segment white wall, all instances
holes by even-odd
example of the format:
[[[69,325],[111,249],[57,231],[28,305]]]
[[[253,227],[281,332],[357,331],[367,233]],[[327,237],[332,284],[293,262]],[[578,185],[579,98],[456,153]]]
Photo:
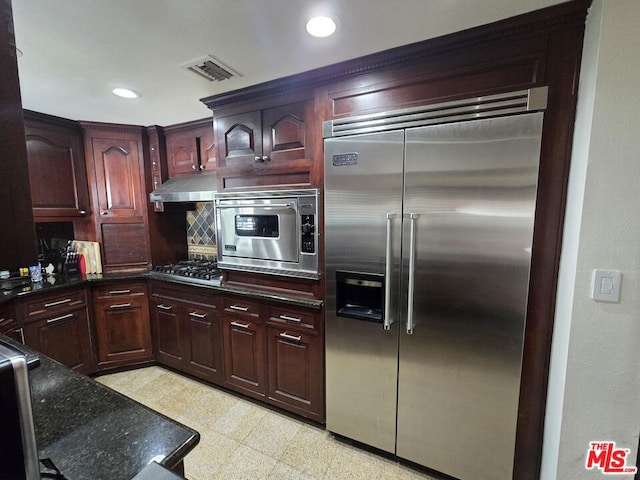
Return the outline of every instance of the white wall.
[[[599,470],[587,471],[584,467],[589,441],[610,440],[631,450],[628,464],[634,465],[640,429],[640,27],[640,0],[594,0],[587,22],[583,58],[560,273],[546,415],[541,479],[582,480],[607,478]],[[589,298],[592,270],[597,268],[619,270],[623,275],[620,303],[595,302]],[[633,475],[615,475],[617,480],[629,480]]]

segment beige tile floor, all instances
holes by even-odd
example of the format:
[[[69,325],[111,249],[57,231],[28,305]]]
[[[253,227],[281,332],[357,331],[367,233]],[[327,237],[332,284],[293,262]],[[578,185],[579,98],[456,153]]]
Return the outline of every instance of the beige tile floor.
[[[371,480],[435,480],[434,478],[393,461],[341,442],[324,430],[162,368],[155,366],[100,377],[96,380],[115,390],[198,431],[201,436],[200,442],[185,458],[185,475],[190,480],[247,479],[309,480],[313,479],[342,480],[362,479]]]

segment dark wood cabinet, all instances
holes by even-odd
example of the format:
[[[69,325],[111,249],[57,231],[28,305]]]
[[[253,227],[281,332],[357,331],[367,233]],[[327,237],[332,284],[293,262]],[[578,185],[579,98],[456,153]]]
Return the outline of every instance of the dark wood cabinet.
[[[19,342],[24,344],[24,330],[17,318],[13,304],[0,306],[0,334],[8,336]]]
[[[311,173],[314,162],[314,142],[316,127],[313,100],[309,99],[252,111],[228,114],[223,111],[216,115],[215,127],[218,149],[219,173],[223,189],[275,185],[293,185],[308,186],[312,184]]]
[[[151,361],[153,357],[150,327],[149,322],[149,309],[146,283],[142,282],[129,283],[125,282],[111,284],[94,288],[92,293],[97,344],[97,351],[98,367],[103,368]]]
[[[158,362],[178,369],[183,369],[185,360],[184,349],[185,340],[182,338],[185,330],[182,324],[180,304],[173,299],[163,296],[160,298],[156,291],[152,291],[151,298],[150,313],[155,355]]]
[[[33,112],[24,111],[27,154],[34,220],[39,221],[69,221],[88,216],[90,208],[89,193],[81,130],[76,122]]]
[[[24,329],[25,343],[40,352],[81,373],[90,373],[92,365],[90,361],[89,330],[88,317],[86,307],[81,308],[53,317],[41,319],[25,325]]]
[[[212,119],[207,119],[165,127],[167,158],[169,177],[178,177],[196,173],[207,174],[214,174],[216,170],[216,154],[214,140]]]
[[[271,306],[267,324],[268,362],[268,396],[270,401],[277,405],[309,418],[322,422],[324,418],[324,346],[321,325],[322,318],[316,311],[293,307]]]
[[[220,320],[215,309],[207,306],[191,304],[185,311],[186,338],[185,360],[187,371],[193,374],[212,381],[221,382],[223,373],[221,344],[222,338]]]
[[[215,383],[221,383],[223,379],[222,356],[222,338],[218,308],[219,296],[207,292],[199,293],[192,287],[182,287],[176,286],[166,287],[154,284],[151,288],[151,320],[154,348],[158,362]]]
[[[103,271],[108,272],[151,268],[150,244],[147,211],[147,194],[144,181],[143,130],[138,127],[127,127],[83,122],[85,146],[89,176],[94,185],[93,193],[95,237],[101,244],[102,250]]]
[[[233,389],[257,398],[263,398],[266,393],[266,347],[265,326],[261,318],[261,305],[257,303],[247,302],[245,298],[225,297],[222,320],[224,341],[225,385]]]
[[[91,337],[87,307],[87,298],[85,289],[76,290],[70,289],[65,291],[41,295],[22,302],[19,306],[21,313],[21,320],[24,326],[24,343],[38,351],[81,373],[88,373],[92,371],[94,364]]]
[[[225,386],[316,421],[324,422],[324,351],[322,317],[318,310],[282,304],[265,300],[258,302],[241,297],[225,296],[222,320],[224,338]]]
[[[221,167],[235,166],[245,164],[251,165],[255,162],[261,163],[263,154],[261,112],[259,111],[254,111],[218,118],[216,121],[216,129],[218,133],[219,145],[220,163]]]
[[[0,162],[0,217],[4,225],[0,230],[0,268],[10,270],[35,264],[37,260],[36,235],[33,220],[26,150],[24,124],[22,109],[11,4],[11,0],[3,0],[0,4],[0,70],[1,74],[0,87],[0,144],[2,151]]]

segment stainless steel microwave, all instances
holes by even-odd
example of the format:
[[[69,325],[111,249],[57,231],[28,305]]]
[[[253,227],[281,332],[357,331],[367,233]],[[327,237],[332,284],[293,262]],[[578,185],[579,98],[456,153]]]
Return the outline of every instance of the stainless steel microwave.
[[[218,257],[218,264],[220,268],[315,279],[319,278],[318,259],[318,199],[319,193],[317,189],[305,189],[301,190],[286,190],[216,194],[214,201],[216,221]]]

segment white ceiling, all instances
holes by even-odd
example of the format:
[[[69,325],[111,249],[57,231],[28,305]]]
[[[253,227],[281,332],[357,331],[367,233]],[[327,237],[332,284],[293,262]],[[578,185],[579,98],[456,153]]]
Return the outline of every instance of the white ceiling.
[[[207,117],[211,113],[198,99],[368,54],[488,23],[559,3],[564,0],[13,0],[16,42],[23,55],[18,62],[24,108],[72,119],[161,126]],[[182,64],[210,54],[239,73],[240,77],[218,83],[212,83],[182,68]],[[327,12],[339,17],[338,32],[332,37],[320,40],[308,36],[304,29],[305,21],[316,12]],[[141,93],[143,97],[133,100],[121,99],[110,93],[114,86],[126,86]]]

